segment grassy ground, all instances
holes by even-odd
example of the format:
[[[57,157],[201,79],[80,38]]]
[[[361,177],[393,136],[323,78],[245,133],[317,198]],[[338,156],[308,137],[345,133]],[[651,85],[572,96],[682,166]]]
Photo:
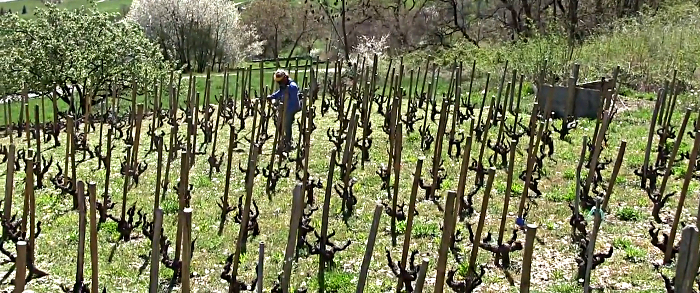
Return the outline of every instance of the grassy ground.
[[[1,109],[0,114],[0,124],[5,125],[10,121],[16,124],[20,121],[20,114],[23,108],[20,101],[14,101],[8,104],[10,105],[0,104]],[[30,99],[28,104],[32,116],[35,107],[39,105],[42,119],[49,121],[53,121],[54,114],[52,110],[52,102],[50,98],[46,96]],[[212,103],[216,103],[216,98],[222,95],[224,90],[224,82],[223,73],[211,73],[211,83]],[[254,68],[250,76],[251,80],[251,90],[255,93],[260,92],[260,79],[259,62],[255,63],[244,63],[240,64],[240,68]],[[276,90],[273,80],[273,75],[275,70],[263,69],[263,91],[272,91]],[[307,80],[311,78],[309,71],[289,69],[288,71],[291,77],[299,83],[299,86],[303,86],[302,82],[305,76]],[[199,74],[194,74],[196,79],[196,91],[200,93],[204,93],[206,89],[206,74],[203,73]],[[121,94],[119,105],[120,111],[127,111],[131,106],[131,92]],[[231,94],[235,91],[242,91],[235,85],[238,80],[244,79],[244,74],[231,73],[229,90]],[[325,63],[313,68],[317,71],[317,80],[322,80],[326,78]],[[438,88],[443,91],[448,87],[447,78],[444,72],[439,76],[438,83]],[[57,107],[60,112],[66,111],[70,106],[66,103],[60,100],[57,103]],[[188,84],[189,76],[186,74],[182,76],[181,86],[185,92]],[[333,65],[329,65],[328,76],[331,81],[334,70]],[[137,98],[137,103],[146,103],[146,97],[139,95]],[[274,62],[266,62],[262,65],[266,68],[274,66]],[[169,107],[168,99],[164,98],[162,102],[164,107]],[[408,79],[403,82],[404,87],[409,87]],[[384,75],[379,77],[380,84],[384,82]],[[203,96],[199,104],[203,106],[205,102]],[[483,83],[483,80],[477,80],[477,83]],[[149,103],[153,103],[153,99],[149,98]],[[8,114],[7,106],[12,114]],[[289,66],[295,66],[292,61]]]
[[[5,11],[11,10],[14,13],[22,13],[24,7],[26,7],[27,12],[26,16],[31,17],[38,6],[39,7],[45,6],[41,0],[20,0],[18,1],[4,2],[0,3],[0,7],[4,8]],[[133,0],[106,0],[96,4],[98,9],[107,12],[122,12],[122,8],[128,8]],[[74,9],[84,6],[90,5],[90,0],[63,0],[60,4],[56,5],[61,8]]]
[[[627,152],[597,244],[597,252],[615,246],[615,255],[593,272],[593,285],[606,291],[662,292],[663,282],[651,265],[663,257],[660,251],[651,245],[647,233],[651,204],[639,187],[639,180],[632,172],[642,165],[652,104],[644,100],[624,100],[627,108],[618,115],[610,127],[610,141],[602,156],[613,159],[621,140],[627,140]],[[570,242],[568,220],[570,213],[568,203],[573,197],[574,173],[582,135],[592,136],[594,121],[582,120],[578,128],[571,133],[571,142],[555,140],[556,150],[554,161],[545,162],[546,177],[541,182],[542,198],[537,199],[527,221],[539,225],[538,235],[542,242],[536,245],[533,263],[533,287],[540,292],[580,292],[574,279],[576,249]],[[337,268],[327,275],[328,289],[353,293],[365,247],[375,202],[386,197],[376,172],[381,164],[387,164],[385,152],[388,137],[379,129],[383,119],[375,113],[372,117],[374,128],[370,162],[353,174],[358,180],[354,190],[359,200],[355,214],[346,225],[340,212],[340,199],[334,195],[331,205],[329,228],[336,231],[335,241],[352,240],[349,249],[337,255]],[[229,218],[222,236],[217,236],[219,209],[215,203],[223,193],[225,178],[221,173],[208,178],[206,156],[200,156],[190,174],[190,181],[194,186],[191,205],[193,209],[193,237],[197,238],[193,261],[194,288],[200,292],[225,292],[226,285],[219,278],[225,259],[233,251],[238,228]],[[38,292],[57,292],[59,284],[71,284],[75,273],[78,214],[72,211],[69,197],[61,194],[51,186],[37,192],[37,214],[43,225],[42,235],[37,239],[37,266],[50,272],[50,276],[30,283],[29,287]],[[241,275],[246,279],[253,279],[258,241],[266,242],[264,287],[269,290],[281,268],[290,214],[292,188],[296,182],[292,178],[280,181],[277,192],[269,200],[264,191],[264,177],[258,176],[255,183],[254,198],[260,208],[261,235],[249,241],[248,252],[241,257]],[[148,265],[142,256],[148,254],[150,243],[145,238],[116,244],[116,223],[110,222],[101,226],[99,234],[100,282],[111,292],[144,292],[148,282]],[[432,202],[419,202],[417,208],[420,213],[415,220],[411,247],[430,260],[426,290],[433,289],[442,214]],[[383,215],[370,269],[366,292],[389,292],[396,281],[387,266],[384,249],[389,248],[395,257],[400,254],[400,247],[392,247],[388,216]],[[400,183],[399,202],[408,202],[416,162],[419,156],[427,156],[424,173],[431,168],[432,150],[424,153],[420,149],[420,134],[405,132]],[[148,169],[137,186],[129,190],[127,202],[148,211],[152,208],[157,155],[146,153],[149,143],[144,131],[151,122],[145,121],[139,159],[148,163]],[[312,134],[310,169],[313,177],[325,178],[332,144],[326,140],[325,129],[338,128],[332,114],[325,117],[317,116],[318,129]],[[487,265],[487,273],[478,292],[516,292],[517,287],[509,285],[505,272],[494,267],[492,254],[480,251],[479,262]],[[497,233],[505,188],[506,172],[502,169],[497,172],[486,221],[485,232]],[[316,289],[317,257],[301,258],[294,266],[292,287]],[[176,194],[170,189],[161,205],[165,212],[165,234],[174,238],[177,206]],[[104,189],[105,170],[94,170],[97,163],[94,159],[78,165],[78,180],[97,182],[98,190]],[[458,185],[460,160],[448,160],[445,152],[446,179],[439,193],[443,195]],[[123,180],[120,175],[111,175],[110,193],[114,201],[121,203]],[[242,173],[234,171],[232,179],[232,201],[244,194]],[[689,196],[681,219],[688,222],[693,220],[698,201],[696,196]],[[521,252],[512,254],[514,266],[509,273],[517,282],[520,277]],[[219,131],[217,152],[222,152],[230,137],[228,126]],[[63,147],[43,151],[43,155],[62,162]],[[672,197],[664,210],[664,219],[673,215],[678,197]],[[17,172],[15,183],[15,194],[23,194],[23,172]],[[518,200],[511,200],[508,227],[513,226]],[[515,166],[518,172],[525,168],[522,142]],[[259,166],[266,166],[270,156],[270,142],[260,158]],[[245,153],[235,153],[233,165],[248,161]],[[680,180],[673,176],[668,191],[680,190]],[[321,211],[314,213],[311,225],[319,230]],[[165,289],[171,273],[163,268],[160,277]],[[14,196],[14,212],[20,212],[22,199]],[[483,190],[475,196],[475,210],[479,210]],[[123,144],[119,141],[114,158],[122,157]],[[689,149],[691,143],[686,134],[681,151]],[[179,167],[173,166],[171,178],[179,177]],[[86,280],[90,274],[89,254],[86,258]],[[118,160],[114,159],[112,174],[118,174]],[[461,249],[468,253],[472,246],[462,242]],[[92,146],[99,140],[94,134],[88,138]],[[470,189],[474,174],[469,171],[467,183]],[[220,91],[219,81],[213,83],[212,92]],[[451,257],[447,268],[459,267]],[[522,183],[516,179],[515,190],[522,190]],[[479,213],[467,220],[475,225]],[[21,149],[26,147],[23,140],[15,140]],[[238,148],[247,151],[248,145],[243,141]],[[528,109],[532,97],[526,97],[524,103]],[[683,170],[688,162],[681,162],[676,168]],[[690,190],[697,190],[697,182],[692,182]],[[677,125],[681,117],[678,113],[673,119]],[[317,201],[321,200],[323,192],[317,191]],[[478,155],[478,147],[474,147],[472,157]],[[611,170],[605,170],[604,177],[609,178]],[[2,138],[2,145],[8,144],[8,138]],[[492,129],[490,136],[495,136],[498,129]],[[430,123],[434,133],[438,125]],[[4,171],[0,171],[0,180],[4,180]],[[120,213],[118,203],[113,213]],[[57,172],[53,167],[48,178]],[[424,198],[421,190],[417,198]],[[464,222],[457,229],[464,230]]]

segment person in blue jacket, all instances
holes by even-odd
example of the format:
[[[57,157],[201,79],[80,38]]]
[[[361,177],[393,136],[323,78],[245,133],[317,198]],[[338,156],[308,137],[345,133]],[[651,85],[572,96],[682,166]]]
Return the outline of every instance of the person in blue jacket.
[[[283,150],[291,151],[292,147],[292,125],[294,121],[296,113],[300,111],[301,107],[299,99],[299,90],[297,84],[291,79],[286,71],[282,70],[277,70],[274,75],[274,80],[279,84],[279,89],[268,97],[269,100],[273,100],[276,102],[281,102],[283,108],[279,108],[280,111],[285,110],[283,123],[284,133]]]

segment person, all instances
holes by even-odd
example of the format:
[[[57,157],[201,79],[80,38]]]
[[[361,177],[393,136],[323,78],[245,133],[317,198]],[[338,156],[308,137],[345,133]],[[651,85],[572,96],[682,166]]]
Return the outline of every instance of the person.
[[[280,149],[288,152],[292,150],[292,125],[294,121],[296,113],[300,111],[301,107],[299,99],[299,90],[297,84],[291,79],[286,71],[282,70],[277,70],[274,75],[274,80],[279,84],[279,89],[267,97],[269,101],[282,102],[282,107],[278,108],[281,111],[285,111],[283,115],[280,111],[280,117],[284,115],[284,121],[281,122],[284,130],[284,139]]]

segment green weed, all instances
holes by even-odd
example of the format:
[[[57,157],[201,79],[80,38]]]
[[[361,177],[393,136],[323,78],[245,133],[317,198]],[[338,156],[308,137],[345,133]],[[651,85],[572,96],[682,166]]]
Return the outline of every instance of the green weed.
[[[626,206],[621,209],[619,209],[616,213],[616,215],[620,220],[625,221],[638,221],[641,217],[641,212],[636,209],[632,207],[631,207]]]
[[[635,246],[631,246],[624,249],[625,253],[625,260],[630,261],[628,262],[636,263],[643,262],[646,258],[646,251],[643,249]]]
[[[625,238],[615,238],[613,241],[613,247],[619,249],[626,249],[632,246],[632,242],[629,239]]]

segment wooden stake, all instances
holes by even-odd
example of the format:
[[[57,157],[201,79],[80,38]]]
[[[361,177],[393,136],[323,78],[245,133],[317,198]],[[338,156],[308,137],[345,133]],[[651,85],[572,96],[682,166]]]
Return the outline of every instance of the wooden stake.
[[[641,187],[646,189],[647,174],[649,167],[650,156],[652,145],[653,140],[655,133],[654,129],[655,129],[657,119],[659,112],[660,105],[663,103],[662,98],[662,91],[657,92],[657,98],[653,113],[651,122],[649,127],[647,143],[646,145],[644,162],[642,168],[642,180]]]
[[[364,288],[366,283],[369,267],[372,257],[379,224],[380,220],[383,210],[383,205],[378,201],[375,206],[373,220],[370,232],[368,238],[365,252],[360,272],[359,279],[357,284],[356,293],[360,293],[364,292]]]
[[[98,278],[99,276],[98,252],[97,223],[96,200],[97,196],[96,183],[91,181],[88,185],[88,189],[90,205],[90,243],[91,265],[91,292],[99,292]]]
[[[84,280],[84,257],[85,244],[86,222],[85,193],[84,195],[85,186],[83,181],[79,181],[77,185],[78,201],[79,227],[78,225],[79,230],[78,241],[79,239],[77,256],[76,279],[76,284],[81,285]]]
[[[496,170],[495,167],[490,167],[488,173],[488,178],[485,190],[484,192],[479,221],[474,239],[476,241],[480,241],[482,232],[484,227],[487,210]],[[475,267],[478,254],[478,245],[474,245],[471,252],[469,263],[469,267],[470,273],[474,273],[476,269]]]
[[[70,169],[69,168],[69,164],[71,156],[72,140],[74,126],[74,122],[72,116],[67,116],[66,119],[66,145],[65,152],[64,169],[67,176]],[[77,206],[77,202],[75,202],[76,207]]]
[[[5,191],[3,213],[3,220],[7,221],[10,219],[12,210],[12,201],[14,186],[14,174],[15,170],[14,168],[15,156],[16,148],[14,144],[10,144],[8,148],[7,161],[6,165],[7,169],[5,176]],[[6,235],[7,231],[4,227],[3,230],[3,235]]]
[[[427,273],[428,263],[429,263],[429,259],[425,258],[423,258],[419,270],[418,276],[417,278],[415,287],[413,292],[416,293],[422,293]]]
[[[458,181],[457,194],[455,213],[455,217],[454,221],[456,222],[458,218],[461,211],[461,202],[464,196],[467,176],[469,169],[470,159],[473,140],[471,133],[466,137],[466,142],[464,150],[463,149],[462,160],[460,170],[460,176]],[[473,126],[473,121],[470,119],[469,121],[470,127]]]
[[[170,130],[169,141],[168,156],[166,161],[165,176],[163,183],[163,191],[162,197],[165,198],[166,191],[166,187],[170,182],[170,171],[171,161],[175,160],[177,146],[175,146],[177,138],[177,134],[178,130],[177,122],[175,122],[176,125],[171,127]],[[109,145],[109,139],[108,142]],[[109,132],[108,135],[109,137]]]
[[[163,149],[164,139],[162,138],[157,141],[157,159],[156,184],[154,196],[154,212],[160,207],[161,191],[161,187],[162,181],[161,177],[162,175],[162,171]]]
[[[34,111],[35,125],[35,131],[37,136],[36,139],[36,146],[35,148],[37,156],[35,160],[36,162],[36,170],[42,170],[42,159],[41,155],[42,151],[41,146],[41,139],[42,141],[39,113],[39,107],[40,106],[36,105]],[[37,172],[37,182],[43,182],[43,175],[41,172]],[[40,188],[44,186],[39,186]]]
[[[520,289],[520,293],[530,293],[530,284],[531,268],[532,256],[536,239],[537,225],[531,224],[527,225],[525,245],[523,253],[523,259],[522,268]]]
[[[531,136],[529,146],[530,146],[527,158],[526,176],[523,189],[520,200],[518,211],[518,218],[522,218],[526,200],[527,200],[530,188],[529,187],[534,165],[535,157],[539,145],[540,139],[544,130],[546,123],[540,122],[538,131],[537,138],[533,144],[534,132],[534,125],[531,124]]]
[[[337,151],[334,147],[331,151],[330,161],[326,183],[326,187],[324,200],[322,213],[321,236],[320,243],[324,244],[327,242],[328,220],[330,209],[330,203],[333,190],[333,182],[334,170],[336,166],[336,155]],[[320,245],[319,264],[318,278],[319,288],[319,292],[322,293],[325,291],[325,266],[326,262],[323,255],[325,255],[326,245]]]
[[[111,149],[112,143],[113,129],[110,127],[107,132],[107,159],[104,166],[105,170],[105,181],[104,185],[105,185],[104,193],[103,195],[105,199],[109,196],[109,186],[111,171],[111,165],[112,147]],[[104,203],[102,204],[106,204],[106,200],[102,202]]]
[[[598,198],[596,198],[596,211],[594,214],[594,226],[590,236],[586,254],[587,262],[585,275],[584,280],[584,293],[592,292],[590,286],[592,266],[594,261],[593,256],[594,255],[597,236],[602,221],[601,214],[601,200]]]
[[[602,143],[609,124],[611,117],[609,112],[605,110],[602,126],[595,141],[594,150],[590,160],[589,172],[588,173],[587,178],[583,187],[583,193],[588,194],[590,189],[589,189],[594,177],[602,147]]]
[[[659,194],[663,197],[666,186],[668,182],[668,178],[670,177],[674,162],[682,141],[685,131],[688,122],[691,114],[692,108],[687,108],[681,127],[678,132],[677,138],[675,140],[674,145],[667,164],[664,176],[663,177],[662,182],[659,189]]]
[[[247,236],[251,205],[252,201],[253,185],[258,157],[258,150],[255,146],[249,157],[248,164],[248,172],[246,178],[246,193],[241,222],[237,239],[236,246],[232,263],[231,273],[233,277],[231,284],[230,282],[229,292],[233,292],[233,287],[237,285],[236,276],[237,278],[240,257],[241,251],[245,251]]]
[[[511,140],[510,149],[509,163],[507,175],[507,180],[505,193],[503,205],[503,209],[501,217],[501,222],[499,228],[498,243],[500,246],[503,242],[504,232],[505,234],[506,219],[508,214],[510,197],[511,197],[515,160],[515,155],[517,151],[517,140]]]
[[[281,288],[283,293],[289,293],[290,280],[291,276],[292,265],[295,255],[297,232],[303,209],[304,203],[303,201],[302,184],[298,182],[293,192],[293,199],[288,238],[283,265],[283,275],[281,281]]]
[[[409,202],[409,210],[407,215],[406,226],[404,234],[404,238],[403,247],[400,265],[402,270],[405,268],[408,257],[411,241],[411,234],[414,218],[416,200],[421,177],[422,168],[425,157],[419,157],[417,162],[415,171],[414,175],[414,179],[411,191]],[[403,283],[400,279],[397,286],[397,292],[400,292],[403,288],[402,289]]]
[[[27,235],[27,222],[29,221],[30,213],[31,197],[33,197],[34,189],[34,183],[33,164],[34,152],[32,149],[28,149],[25,161],[25,183],[24,198],[23,213],[21,225],[21,230],[23,235]],[[32,242],[30,241],[28,244],[28,251],[31,255]],[[33,230],[33,226],[31,229]]]
[[[574,63],[572,70],[572,75],[569,79],[568,84],[567,113],[568,116],[574,115],[575,108],[576,94],[576,86],[578,79],[580,65],[578,63]],[[605,96],[605,92],[601,91],[601,95]]]
[[[23,241],[18,241],[16,245],[17,255],[15,266],[16,270],[14,286],[14,293],[23,293],[25,289],[25,281],[27,266],[27,242]]]
[[[445,205],[443,222],[444,224],[439,251],[437,265],[437,273],[434,290],[435,293],[441,293],[444,289],[448,251],[452,237],[454,214],[453,216],[454,208],[454,204],[457,193],[454,191],[448,191]]]
[[[159,280],[158,277],[159,273],[160,257],[160,248],[159,246],[161,237],[162,237],[161,233],[163,218],[163,210],[159,207],[154,210],[153,238],[151,244],[151,263],[150,272],[149,293],[157,293],[158,291]]]
[[[14,144],[14,140],[13,135],[14,137],[13,127],[12,110],[10,104],[11,103],[5,103],[7,106],[7,108],[9,123],[7,131],[6,130],[7,135],[9,135],[11,144]],[[58,116],[56,115],[54,115],[54,117]],[[57,118],[54,118],[55,121]],[[55,105],[55,101],[54,99],[54,103]],[[58,112],[53,112],[56,113]]]
[[[183,259],[181,264],[182,266],[182,293],[189,293],[191,289],[190,278],[190,266],[192,253],[191,248],[192,208],[185,208],[183,211],[184,218],[183,231]]]
[[[611,177],[608,184],[608,188],[606,190],[605,195],[602,206],[603,211],[607,211],[608,204],[611,196],[613,192],[613,188],[615,184],[617,176],[618,176],[623,159],[626,150],[626,146],[627,142],[624,140],[622,140],[619,149],[616,161],[613,170]]]
[[[397,212],[397,204],[399,193],[399,187],[401,164],[402,142],[403,134],[403,130],[402,123],[399,122],[396,131],[395,136],[394,159],[394,181],[392,201],[392,208],[394,212]],[[391,223],[392,243],[395,247],[396,243],[396,218],[391,216]]]
[[[501,98],[505,81],[508,69],[508,64],[509,60],[507,58],[506,60],[502,76],[499,86],[497,97],[495,105],[496,109],[493,113],[494,113],[494,122],[496,121],[495,119],[498,115],[499,111],[497,110],[500,105],[501,101]]]
[[[135,124],[135,134],[133,138],[132,155],[131,157],[132,161],[129,170],[136,170],[138,167],[138,153],[140,142],[140,137],[142,125],[142,122],[144,114],[144,104],[138,104],[137,109]]]
[[[697,254],[696,254],[691,258],[690,263],[692,266],[693,271],[697,272],[698,271],[698,267],[700,267],[700,256]],[[696,214],[696,222],[695,226],[698,227],[699,224],[700,226],[700,203],[699,205]]]
[[[668,265],[671,261],[674,244],[678,225],[690,183],[693,177],[694,172],[697,160],[698,150],[700,147],[700,131],[695,131],[695,137],[693,149],[690,154],[688,166],[682,187],[675,214],[673,223],[670,231],[664,258],[664,263]]]
[[[256,283],[257,293],[263,293],[263,288],[264,272],[263,265],[264,267],[265,252],[264,254],[265,243],[262,241],[260,241],[259,246],[258,256],[257,275],[258,277]]]
[[[178,216],[176,237],[175,254],[175,261],[181,261],[181,251],[183,244],[183,232],[184,216],[183,212],[186,207],[186,198],[188,186],[188,169],[189,171],[188,155],[187,151],[181,150],[180,157],[181,155],[180,183],[181,188],[178,192],[178,201],[179,205],[178,210]]]
[[[680,293],[693,292],[692,288],[697,271],[694,267],[692,261],[697,258],[700,239],[698,229],[695,225],[690,225],[683,228],[682,232],[681,241],[679,247],[678,260],[676,266],[676,273],[674,283],[675,290]]]

